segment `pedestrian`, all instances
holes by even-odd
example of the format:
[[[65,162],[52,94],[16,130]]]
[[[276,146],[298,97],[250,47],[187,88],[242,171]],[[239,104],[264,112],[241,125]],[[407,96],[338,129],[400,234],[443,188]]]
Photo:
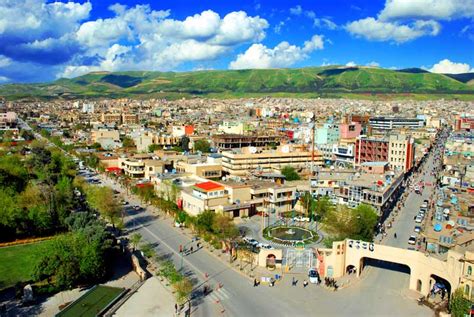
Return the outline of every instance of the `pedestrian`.
[[[305,289],[308,284],[307,280],[304,280],[303,282],[303,286]]]
[[[295,277],[292,277],[292,286],[296,286],[297,281],[296,281]]]
[[[191,246],[190,249],[190,253],[193,253],[193,246]]]
[[[179,253],[182,253],[183,251],[183,246],[181,245],[179,245]]]
[[[254,280],[254,285],[252,286],[257,287],[258,285],[258,283],[256,277]]]
[[[394,238],[397,239],[397,235],[398,234],[394,233]]]
[[[176,302],[174,308],[175,306],[175,312],[177,315],[178,311],[178,305]]]

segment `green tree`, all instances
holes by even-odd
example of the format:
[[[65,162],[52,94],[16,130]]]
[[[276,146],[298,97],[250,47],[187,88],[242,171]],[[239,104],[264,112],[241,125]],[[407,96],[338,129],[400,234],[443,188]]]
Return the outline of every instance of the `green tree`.
[[[328,196],[320,196],[315,202],[314,211],[315,215],[317,215],[320,220],[320,221],[324,219],[328,213],[329,213],[334,209],[334,205],[330,200]]]
[[[150,144],[148,148],[148,152],[151,153],[156,152],[154,151],[159,150],[163,149],[163,146],[158,144]]]
[[[214,212],[209,210],[205,210],[205,211],[199,214],[196,219],[196,226],[199,232],[211,232],[214,220],[215,214]]]
[[[193,289],[193,286],[191,282],[188,278],[183,278],[182,280],[177,282],[173,284],[173,288],[175,289],[176,293],[176,298],[178,303],[182,304],[189,300],[189,296],[190,296]]]
[[[300,199],[300,203],[304,210],[305,214],[309,216],[311,220],[313,218],[315,210],[315,200],[309,192],[305,192],[301,197]]]
[[[128,148],[135,147],[135,144],[133,140],[129,137],[125,136],[122,140],[122,144],[124,148]]]
[[[453,317],[462,317],[467,316],[469,315],[469,311],[472,304],[469,300],[465,298],[464,293],[462,288],[461,288],[456,289],[456,290],[451,297],[449,304],[449,309]]]
[[[355,231],[350,238],[357,239],[368,241],[372,241],[376,224],[378,220],[378,216],[375,209],[369,205],[365,204],[360,204],[356,207],[352,211],[353,222],[355,223]]]
[[[281,173],[282,174],[284,175],[287,181],[300,180],[300,176],[299,175],[294,168],[295,167],[290,166],[286,166],[282,168]]]
[[[203,153],[209,153],[210,151],[210,144],[207,140],[201,139],[200,140],[196,140],[194,143],[194,147],[193,148],[195,152],[199,151]]]
[[[117,224],[122,212],[122,207],[114,196],[111,188],[103,186],[88,186],[86,189],[86,198],[89,205],[96,210],[106,219],[111,223],[113,227]]]
[[[132,245],[134,251],[137,248],[142,239],[142,235],[139,233],[135,233],[130,237],[130,241]]]

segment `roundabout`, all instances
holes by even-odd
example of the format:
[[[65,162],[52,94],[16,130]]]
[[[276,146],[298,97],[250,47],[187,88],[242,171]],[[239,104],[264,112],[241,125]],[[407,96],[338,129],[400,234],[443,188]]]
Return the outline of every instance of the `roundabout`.
[[[313,243],[317,241],[319,237],[315,231],[301,227],[297,226],[287,225],[281,225],[279,226],[273,226],[265,228],[263,232],[263,237],[268,240],[272,242],[289,246],[304,247],[304,245]]]

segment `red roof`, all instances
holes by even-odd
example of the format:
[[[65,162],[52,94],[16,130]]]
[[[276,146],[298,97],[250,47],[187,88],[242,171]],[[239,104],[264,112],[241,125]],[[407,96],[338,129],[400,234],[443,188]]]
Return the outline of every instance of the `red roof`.
[[[220,184],[211,181],[205,182],[194,185],[199,189],[206,191],[211,191],[221,189],[223,189],[223,186]]]
[[[106,171],[112,172],[121,171],[121,168],[117,167],[109,167],[105,169],[107,170]]]

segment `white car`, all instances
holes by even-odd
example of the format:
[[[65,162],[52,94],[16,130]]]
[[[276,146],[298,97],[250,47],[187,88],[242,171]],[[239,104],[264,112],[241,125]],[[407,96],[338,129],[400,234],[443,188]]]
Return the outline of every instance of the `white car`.
[[[303,222],[308,222],[311,220],[307,217],[299,216],[297,216],[293,218],[294,221]]]
[[[257,247],[259,244],[259,242],[253,238],[251,237],[244,237],[243,240],[247,243],[253,246]]]
[[[423,217],[419,215],[417,215],[415,219],[416,224],[417,223],[421,223],[423,219]]]
[[[319,282],[319,273],[314,269],[310,269],[308,272],[309,282],[313,284],[318,284]]]
[[[424,201],[420,207],[421,208],[428,208],[428,204],[425,202]]]
[[[413,245],[417,244],[416,243],[416,236],[412,236],[414,235],[410,236],[408,240],[408,244]]]

